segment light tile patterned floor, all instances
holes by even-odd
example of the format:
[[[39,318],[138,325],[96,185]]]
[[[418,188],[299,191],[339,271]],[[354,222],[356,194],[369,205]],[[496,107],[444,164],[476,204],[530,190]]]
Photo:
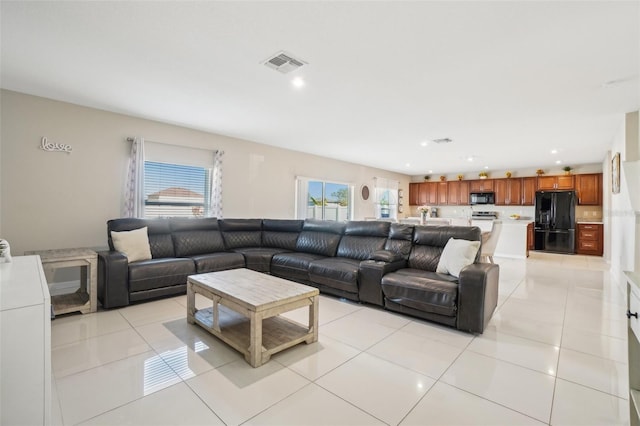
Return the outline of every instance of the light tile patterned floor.
[[[496,259],[501,266],[499,307],[484,335],[475,336],[442,326],[321,295],[319,343],[297,346],[275,356],[261,368],[253,369],[234,351],[201,329],[186,323],[186,296],[182,296],[93,314],[60,317],[52,322],[53,410],[54,424],[213,425],[287,425],[423,425],[628,424],[625,294],[621,283],[615,282],[601,258],[534,253],[528,260]],[[286,315],[303,322],[308,314],[301,310]]]

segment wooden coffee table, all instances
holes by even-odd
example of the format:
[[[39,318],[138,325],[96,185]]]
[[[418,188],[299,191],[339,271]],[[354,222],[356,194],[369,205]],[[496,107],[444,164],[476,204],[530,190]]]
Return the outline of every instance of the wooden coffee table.
[[[311,343],[318,341],[318,309],[319,293],[318,289],[247,269],[236,269],[189,276],[187,286],[187,322],[199,325],[244,355],[248,363],[254,367],[258,367],[267,362],[271,355],[302,342]],[[278,315],[305,306],[309,307],[308,327]],[[195,293],[211,299],[214,305],[210,308],[199,310],[195,307]]]

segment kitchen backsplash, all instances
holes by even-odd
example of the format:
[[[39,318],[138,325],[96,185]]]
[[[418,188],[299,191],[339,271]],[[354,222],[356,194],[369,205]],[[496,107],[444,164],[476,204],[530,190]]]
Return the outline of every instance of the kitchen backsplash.
[[[602,211],[602,206],[576,206],[576,221],[580,222],[581,221],[602,221],[603,216]]]
[[[438,217],[445,218],[469,218],[473,211],[488,211],[497,212],[499,218],[506,218],[513,214],[521,215],[521,219],[529,219],[533,220],[535,216],[535,210],[533,206],[505,206],[483,205],[481,206],[447,206],[437,207],[438,211]],[[576,221],[602,221],[602,206],[576,206]],[[417,206],[412,206],[411,211],[407,216],[419,217],[420,215],[417,210]]]
[[[447,218],[467,218],[471,217],[473,211],[486,211],[497,212],[499,218],[508,218],[511,214],[516,214],[520,215],[522,219],[529,218],[533,220],[535,213],[533,206],[506,206],[484,205],[478,205],[474,206],[446,206],[438,207],[438,217]],[[417,208],[412,206],[411,214],[407,216],[419,216]]]

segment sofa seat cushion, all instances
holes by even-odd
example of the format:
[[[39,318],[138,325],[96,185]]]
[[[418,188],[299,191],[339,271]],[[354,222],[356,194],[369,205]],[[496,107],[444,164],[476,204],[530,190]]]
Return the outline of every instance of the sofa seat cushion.
[[[427,271],[419,269],[409,268],[404,268],[393,272],[402,275],[406,275],[420,277],[425,277],[439,281],[445,281],[454,283],[458,284],[458,278],[448,274],[444,274],[440,273]]]
[[[271,264],[271,272],[272,274],[280,277],[292,279],[298,281],[309,281],[309,266],[311,262],[325,258],[325,256],[317,254],[309,253],[292,252],[290,253],[280,253],[273,256]]]
[[[194,274],[196,271],[194,261],[188,258],[163,258],[161,259],[152,259],[129,263],[129,288],[130,292],[143,291],[180,284],[186,284],[188,275]]]
[[[198,255],[191,257],[195,263],[197,273],[203,273],[226,270],[232,269],[245,268],[245,260],[241,253],[225,252],[217,252],[219,253],[214,253]]]
[[[311,281],[315,283],[353,293],[358,293],[358,273],[360,261],[355,259],[339,257],[333,257],[311,262],[309,266],[309,277]]]
[[[270,272],[271,261],[273,256],[276,254],[289,252],[289,250],[278,248],[271,248],[267,247],[263,248],[256,247],[254,248],[243,248],[232,250],[235,252],[240,253],[244,256],[246,268],[261,272]]]
[[[382,288],[385,298],[400,305],[426,312],[449,316],[456,316],[457,304],[458,283],[456,278],[451,276],[427,271],[407,268],[385,275],[382,280]]]

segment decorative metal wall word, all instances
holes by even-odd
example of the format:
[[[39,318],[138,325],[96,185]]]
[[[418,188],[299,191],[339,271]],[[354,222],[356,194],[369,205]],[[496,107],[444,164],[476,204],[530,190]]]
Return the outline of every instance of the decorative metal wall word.
[[[56,152],[64,152],[71,153],[72,149],[70,145],[57,143],[49,142],[46,137],[42,137],[41,144],[40,148],[45,151]]]

